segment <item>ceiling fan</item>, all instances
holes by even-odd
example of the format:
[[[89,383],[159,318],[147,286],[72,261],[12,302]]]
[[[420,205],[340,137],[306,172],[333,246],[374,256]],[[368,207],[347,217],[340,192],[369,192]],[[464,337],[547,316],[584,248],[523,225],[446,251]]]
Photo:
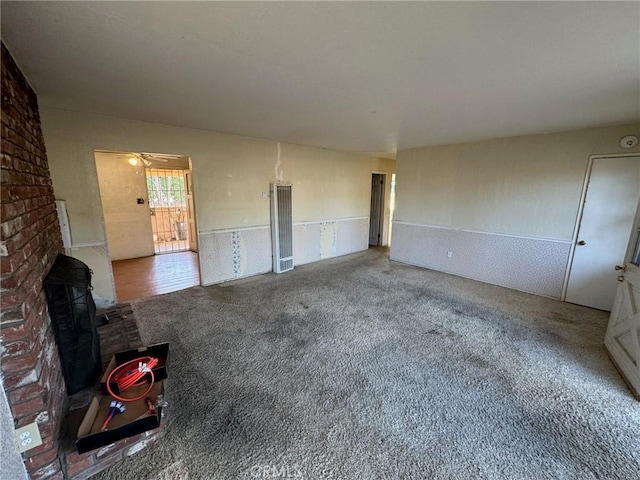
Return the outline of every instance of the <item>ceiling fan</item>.
[[[166,154],[162,154],[143,152],[139,153],[135,152],[126,152],[119,156],[121,158],[127,158],[129,163],[134,166],[142,164],[148,167],[152,165],[154,161],[155,162],[168,162],[169,160],[173,160],[182,158],[181,155]]]

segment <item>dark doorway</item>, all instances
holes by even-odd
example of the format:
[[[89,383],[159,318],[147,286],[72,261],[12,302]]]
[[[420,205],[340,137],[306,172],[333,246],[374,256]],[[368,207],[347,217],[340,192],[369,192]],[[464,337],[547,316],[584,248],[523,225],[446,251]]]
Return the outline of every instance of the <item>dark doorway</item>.
[[[383,245],[383,241],[384,207],[386,174],[372,173],[371,192],[370,224],[369,239],[369,244],[374,246]]]

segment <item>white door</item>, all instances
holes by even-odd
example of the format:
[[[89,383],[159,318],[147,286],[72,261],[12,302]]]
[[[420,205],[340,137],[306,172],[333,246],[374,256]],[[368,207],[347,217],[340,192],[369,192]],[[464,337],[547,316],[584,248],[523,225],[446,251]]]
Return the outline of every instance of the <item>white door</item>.
[[[639,203],[634,227],[626,257],[625,262],[618,271],[618,286],[613,307],[605,337],[605,346],[611,358],[630,387],[634,395],[640,400],[640,205]]]
[[[640,156],[610,158],[594,158],[580,221],[579,231],[570,273],[565,301],[611,312],[617,286],[617,275],[613,266],[622,264],[632,227],[640,194]]]

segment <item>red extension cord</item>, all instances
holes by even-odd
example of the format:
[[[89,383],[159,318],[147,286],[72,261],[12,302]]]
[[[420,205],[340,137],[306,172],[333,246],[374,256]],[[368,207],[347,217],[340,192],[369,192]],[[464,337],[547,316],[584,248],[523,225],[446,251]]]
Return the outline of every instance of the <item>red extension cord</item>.
[[[146,396],[153,387],[155,381],[155,377],[152,369],[158,364],[158,359],[154,357],[140,357],[127,362],[115,368],[109,375],[106,382],[108,392],[114,398],[123,402],[132,402],[140,399]],[[130,388],[145,384],[144,378],[148,372],[152,378],[149,383],[149,387],[145,392],[138,396],[129,398],[116,395],[111,388],[111,382],[117,383],[120,394]]]

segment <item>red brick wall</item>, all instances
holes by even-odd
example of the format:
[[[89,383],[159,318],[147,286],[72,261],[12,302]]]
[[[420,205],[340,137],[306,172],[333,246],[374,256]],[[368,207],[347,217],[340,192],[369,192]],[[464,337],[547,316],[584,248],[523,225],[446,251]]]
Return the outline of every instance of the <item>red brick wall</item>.
[[[54,202],[54,195],[47,160],[36,95],[2,42],[1,155],[1,227],[0,260],[1,266],[0,289],[0,347],[3,382],[17,428],[37,420],[45,444],[23,454],[27,468],[32,478],[52,478],[61,477],[58,455],[58,435],[66,396],[61,367],[47,311],[42,281],[50,269],[57,253],[62,252],[62,243]]]

